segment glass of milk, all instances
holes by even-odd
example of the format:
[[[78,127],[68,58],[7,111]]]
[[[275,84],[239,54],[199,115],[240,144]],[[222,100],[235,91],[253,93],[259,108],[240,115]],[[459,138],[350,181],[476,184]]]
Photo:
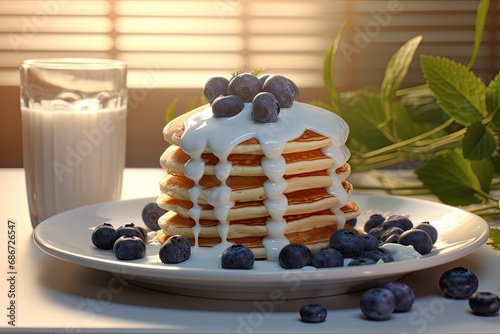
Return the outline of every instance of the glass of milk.
[[[122,175],[125,163],[127,100],[127,88],[126,83],[127,67],[125,63],[117,60],[75,58],[28,59],[20,65],[21,86],[20,91],[20,100],[22,119],[23,151],[23,163],[25,171],[29,209],[33,227],[49,217],[66,210],[99,202],[115,200],[119,199],[121,194]]]

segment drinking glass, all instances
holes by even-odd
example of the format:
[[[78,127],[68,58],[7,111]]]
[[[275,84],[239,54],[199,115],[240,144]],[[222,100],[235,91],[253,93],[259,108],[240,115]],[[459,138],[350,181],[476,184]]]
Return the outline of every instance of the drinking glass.
[[[127,88],[126,83],[127,67],[124,62],[106,59],[61,58],[25,60],[20,67],[20,102],[22,118],[23,162],[25,172],[28,202],[33,227],[49,217],[66,210],[99,202],[117,200],[121,195],[122,176],[125,163],[127,101]]]

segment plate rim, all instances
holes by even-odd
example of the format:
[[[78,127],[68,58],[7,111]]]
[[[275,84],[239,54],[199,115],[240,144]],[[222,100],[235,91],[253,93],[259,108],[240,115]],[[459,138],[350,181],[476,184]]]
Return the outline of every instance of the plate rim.
[[[218,268],[209,269],[205,268],[189,268],[166,265],[146,264],[129,261],[104,259],[68,251],[55,246],[41,236],[46,228],[65,215],[76,214],[83,210],[87,211],[111,204],[125,205],[132,202],[149,202],[154,201],[156,197],[145,197],[92,204],[70,210],[49,218],[34,229],[32,238],[37,247],[47,254],[64,261],[91,268],[120,274],[131,275],[137,279],[144,278],[164,279],[168,282],[180,280],[207,284],[207,288],[212,284],[218,286],[240,280],[240,284],[249,283],[256,285],[267,285],[282,282],[284,275],[303,274],[308,274],[307,285],[320,285],[332,280],[337,281],[359,277],[363,280],[388,276],[400,275],[441,265],[461,258],[473,252],[487,241],[489,236],[489,225],[482,217],[470,212],[438,202],[423,199],[383,194],[354,193],[351,197],[355,202],[357,197],[364,198],[374,197],[384,199],[397,199],[441,207],[462,214],[469,215],[474,218],[473,222],[480,227],[473,241],[460,248],[443,254],[427,256],[410,261],[419,265],[408,269],[408,262],[402,261],[373,266],[363,266],[319,269],[309,266],[299,269],[292,269],[270,272],[253,269],[244,271]]]

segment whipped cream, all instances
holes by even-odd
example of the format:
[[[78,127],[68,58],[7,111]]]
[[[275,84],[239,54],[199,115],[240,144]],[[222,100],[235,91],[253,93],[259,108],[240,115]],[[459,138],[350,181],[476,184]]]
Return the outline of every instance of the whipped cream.
[[[345,215],[340,209],[348,203],[349,197],[335,171],[349,159],[350,153],[345,144],[349,131],[347,123],[337,115],[327,110],[304,103],[294,102],[291,108],[282,108],[276,123],[257,123],[252,118],[252,103],[246,103],[241,113],[227,118],[214,118],[210,106],[190,117],[184,122],[184,132],[180,143],[183,151],[191,157],[185,165],[185,176],[194,181],[194,186],[188,191],[193,205],[189,216],[196,222],[193,230],[195,241],[195,247],[198,247],[198,236],[201,229],[199,222],[201,209],[197,202],[201,189],[199,181],[203,175],[205,162],[200,156],[207,146],[219,160],[215,168],[217,177],[222,185],[211,189],[207,198],[219,221],[218,230],[222,243],[226,243],[229,226],[226,215],[234,204],[229,198],[231,190],[226,183],[232,165],[227,159],[234,147],[246,140],[253,138],[257,139],[265,156],[261,161],[262,168],[268,179],[264,184],[266,199],[264,204],[270,215],[266,223],[268,234],[263,241],[268,260],[277,261],[280,249],[289,243],[285,235],[286,223],[284,217],[288,202],[283,192],[286,188],[286,181],[283,177],[285,172],[286,164],[282,154],[287,142],[299,137],[307,130],[311,130],[330,139],[332,144],[322,149],[323,154],[332,159],[334,165],[327,171],[333,183],[325,190],[338,199],[338,203],[332,210],[338,219],[338,228],[343,228],[345,221]]]

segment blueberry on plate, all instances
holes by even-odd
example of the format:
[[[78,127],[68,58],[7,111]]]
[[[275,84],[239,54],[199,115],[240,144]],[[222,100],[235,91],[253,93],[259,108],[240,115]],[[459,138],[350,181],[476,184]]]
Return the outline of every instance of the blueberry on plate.
[[[348,266],[355,266],[372,265],[377,264],[377,261],[374,260],[369,258],[363,258],[362,257],[354,259],[348,263]]]
[[[468,300],[469,307],[470,307],[474,314],[484,316],[494,316],[499,314],[500,306],[500,299],[497,295],[490,292],[476,292],[470,296]]]
[[[431,238],[425,231],[418,229],[410,229],[402,233],[399,237],[398,243],[406,246],[410,245],[413,246],[416,251],[422,255],[430,253],[432,249],[433,244]]]
[[[168,211],[166,210],[165,210],[158,206],[158,204],[154,202],[150,203],[149,203],[143,208],[142,213],[142,219],[145,225],[150,229],[154,231],[156,231],[160,230],[160,228],[158,224],[158,219]]]
[[[326,248],[320,250],[316,252],[312,255],[311,265],[317,268],[338,267],[342,267],[344,259],[342,255],[339,251],[332,248]]]
[[[254,255],[252,251],[247,247],[240,244],[235,244],[237,245],[232,245],[224,250],[221,257],[221,264],[222,268],[227,269],[252,269],[254,264]]]
[[[115,242],[113,246],[113,252],[116,257],[121,260],[132,260],[142,258],[146,255],[146,247],[145,243],[141,237],[130,235],[124,235],[119,238]]]
[[[369,217],[369,219],[365,222],[364,227],[364,231],[368,233],[373,228],[381,226],[385,220],[385,217],[380,214],[374,214]]]
[[[171,264],[183,262],[189,258],[191,254],[191,246],[187,238],[183,236],[179,235],[175,235],[169,237],[162,245],[160,248],[159,253],[160,260],[164,263]]]
[[[309,248],[303,244],[297,243],[291,243],[282,248],[280,252],[278,257],[280,266],[285,269],[297,269],[301,268],[310,264],[312,260],[312,254]]]
[[[390,282],[383,285],[382,288],[385,288],[389,290],[394,294],[395,298],[396,304],[394,312],[402,313],[410,311],[415,300],[415,295],[412,289],[406,284],[398,281],[393,281],[395,282]]]
[[[384,231],[381,235],[379,239],[379,240],[383,242],[387,242],[387,239],[393,235],[400,236],[405,230],[399,227],[393,226],[394,227],[386,228]]]
[[[347,228],[339,229],[333,233],[329,241],[329,246],[340,251],[345,258],[352,258],[360,255],[364,250],[364,241],[361,235],[355,231],[351,229]]]
[[[303,322],[310,323],[319,323],[325,321],[325,320],[327,316],[327,311],[325,307],[319,304],[307,304],[309,305],[305,305],[300,309],[299,314]]]
[[[113,238],[115,231],[114,227],[109,223],[103,223],[95,228],[92,233],[91,238],[92,243],[98,248],[107,250],[113,248],[114,238]]]
[[[393,227],[398,227],[406,231],[406,230],[412,229],[413,225],[412,221],[408,218],[404,216],[400,215],[389,215],[385,220],[382,225],[383,228],[386,229]]]
[[[418,223],[414,228],[415,229],[420,229],[426,232],[431,237],[432,243],[434,245],[438,238],[438,232],[436,228],[428,222],[420,222],[422,223]]]
[[[388,289],[379,287],[370,289],[363,293],[360,300],[360,307],[362,312],[366,317],[367,319],[374,320],[388,320],[391,316],[395,309],[396,305],[396,300],[394,294]]]
[[[472,294],[476,292],[479,284],[477,276],[472,272],[466,268],[462,267],[456,267],[446,271],[440,276],[439,285],[440,289],[447,298],[458,299],[464,299],[469,298]]]
[[[134,223],[130,223],[121,226],[117,228],[114,234],[113,239],[113,243],[117,241],[120,237],[126,235],[135,236],[141,238],[145,243],[147,240],[147,234],[146,232],[146,237],[140,229],[138,229]]]
[[[383,248],[379,248],[371,250],[365,251],[357,258],[373,259],[376,263],[377,262],[381,260],[385,263],[394,262],[394,259],[390,252]]]

